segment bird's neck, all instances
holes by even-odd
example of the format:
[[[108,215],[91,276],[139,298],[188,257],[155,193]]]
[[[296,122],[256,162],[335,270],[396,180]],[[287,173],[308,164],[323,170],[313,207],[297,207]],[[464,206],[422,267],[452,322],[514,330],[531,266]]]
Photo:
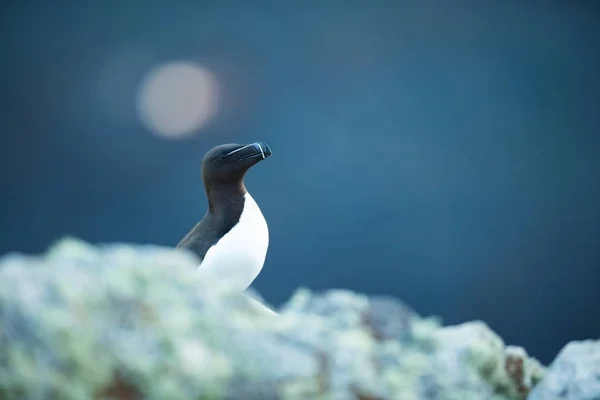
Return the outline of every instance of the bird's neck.
[[[247,192],[243,181],[233,183],[223,183],[213,184],[206,187],[206,192],[208,200],[209,212],[214,215],[218,215],[228,211],[235,210],[241,212],[243,208],[244,198]]]

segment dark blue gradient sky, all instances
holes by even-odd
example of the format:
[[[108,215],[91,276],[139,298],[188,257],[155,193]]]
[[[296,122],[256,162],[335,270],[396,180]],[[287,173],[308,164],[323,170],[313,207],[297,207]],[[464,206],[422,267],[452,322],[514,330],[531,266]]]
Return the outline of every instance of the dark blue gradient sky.
[[[246,184],[270,223],[271,242],[266,264],[255,285],[268,301],[279,305],[300,285],[315,289],[340,288],[399,296],[422,314],[439,314],[447,324],[482,318],[509,343],[521,345],[547,363],[568,340],[600,337],[600,6],[594,1],[540,3],[536,6],[518,2],[311,2],[281,3],[189,2],[190,6],[62,3],[53,5],[11,1],[1,6],[2,80],[0,119],[0,253],[12,251],[40,252],[62,235],[75,235],[92,242],[118,241],[174,245],[205,212],[206,203],[200,179],[200,157],[216,143],[266,141],[275,155],[249,173]],[[163,140],[149,133],[137,117],[134,99],[141,77],[157,63],[184,58],[202,63],[216,73],[223,88],[220,113],[194,137],[183,140]],[[113,80],[103,80],[110,65]]]

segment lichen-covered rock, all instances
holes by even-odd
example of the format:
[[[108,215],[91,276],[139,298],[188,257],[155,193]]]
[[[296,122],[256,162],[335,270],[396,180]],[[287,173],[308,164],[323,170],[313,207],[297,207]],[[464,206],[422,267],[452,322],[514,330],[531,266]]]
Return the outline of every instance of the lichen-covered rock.
[[[229,358],[215,345],[231,333],[214,307],[207,306],[205,298],[196,294],[204,284],[195,280],[192,266],[198,263],[188,255],[150,247],[111,246],[101,250],[71,240],[62,242],[44,257],[8,256],[0,266],[0,399],[79,399],[125,391],[134,397],[159,398],[191,398],[203,392],[217,397],[234,370]]]
[[[568,343],[561,351],[549,368],[543,380],[530,395],[530,400],[544,400],[548,399],[565,400],[600,400],[600,340],[588,340]]]
[[[153,246],[116,245],[97,247],[67,238],[41,257],[10,255],[0,260],[0,399],[54,399],[239,399],[416,400],[523,399],[542,377],[544,369],[521,348],[508,346],[483,323],[475,322],[444,328],[436,318],[422,318],[402,302],[389,297],[369,297],[339,289],[317,295],[305,289],[298,290],[276,315],[263,306],[258,296],[232,294],[226,278],[210,280],[195,273],[198,260],[184,251]]]
[[[480,321],[476,321],[443,328],[438,331],[438,341],[442,344],[440,350],[436,353],[435,360],[437,361],[435,373],[445,378],[438,380],[454,388],[468,388],[469,392],[479,391],[478,398],[487,399],[499,398],[525,399],[532,388],[542,377],[544,370],[537,360],[528,357],[524,349],[512,346],[505,346],[501,338],[488,328],[486,324]],[[464,369],[464,374],[452,374],[451,370]],[[466,364],[471,368],[463,368]]]

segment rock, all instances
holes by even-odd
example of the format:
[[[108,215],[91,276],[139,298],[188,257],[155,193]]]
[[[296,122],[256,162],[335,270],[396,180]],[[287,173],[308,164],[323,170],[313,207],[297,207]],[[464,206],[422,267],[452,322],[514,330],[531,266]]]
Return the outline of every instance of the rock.
[[[234,370],[228,357],[213,344],[232,332],[219,322],[221,316],[215,315],[216,308],[207,306],[207,298],[196,294],[205,284],[196,280],[193,265],[199,263],[188,254],[168,251],[154,247],[110,246],[100,249],[72,240],[65,240],[41,257],[8,256],[0,264],[0,399],[54,399],[101,398],[110,394],[125,398],[151,397],[162,398],[191,398],[201,392],[217,396]]]
[[[443,328],[437,318],[422,318],[402,302],[390,297],[363,295],[344,290],[332,290],[319,294],[300,288],[276,314],[251,290],[242,295],[232,294],[226,279],[210,282],[196,273],[197,259],[182,250],[150,246],[109,245],[96,247],[73,239],[65,239],[38,258],[11,254],[0,259],[0,399],[169,399],[178,398],[244,400],[292,399],[365,400],[414,400],[524,399],[541,378],[545,369],[521,348],[508,346],[481,321]]]
[[[436,362],[435,373],[439,376],[444,376],[443,382],[451,387],[458,388],[470,387],[469,392],[478,391],[478,398],[486,399],[491,398],[525,399],[532,388],[541,378],[544,371],[541,365],[537,360],[528,357],[524,349],[512,346],[505,346],[501,338],[491,331],[487,325],[479,320],[455,326],[441,328],[438,332],[438,340],[441,344],[435,358]],[[452,374],[451,370],[464,369],[463,374]],[[463,367],[468,364],[470,368]]]
[[[410,336],[411,330],[411,321],[419,316],[413,310],[399,300],[385,296],[372,296],[369,300],[368,308],[364,314],[364,321],[370,327],[373,337],[377,340],[405,340]]]
[[[560,352],[549,368],[543,380],[530,395],[530,400],[544,400],[548,399],[565,400],[600,400],[600,340],[575,341],[567,344]]]

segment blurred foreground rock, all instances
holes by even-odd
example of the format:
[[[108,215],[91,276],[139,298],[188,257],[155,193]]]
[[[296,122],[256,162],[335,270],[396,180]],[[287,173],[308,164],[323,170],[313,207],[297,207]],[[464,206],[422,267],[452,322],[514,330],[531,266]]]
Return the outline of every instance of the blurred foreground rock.
[[[536,384],[531,399],[599,399],[600,342],[568,345],[543,380],[544,368],[521,348],[506,345],[483,322],[472,322],[444,328],[434,319],[421,317],[400,301],[389,297],[369,297],[336,289],[320,295],[301,289],[275,315],[263,307],[256,296],[231,295],[225,278],[201,281],[195,271],[198,261],[188,253],[160,247],[117,245],[96,247],[67,238],[40,257],[9,255],[0,260],[0,399],[241,399],[416,400],[525,399]]]
[[[549,369],[545,378],[530,395],[530,399],[535,400],[557,399],[564,400],[600,400],[600,340],[579,342],[572,342],[563,348]]]

